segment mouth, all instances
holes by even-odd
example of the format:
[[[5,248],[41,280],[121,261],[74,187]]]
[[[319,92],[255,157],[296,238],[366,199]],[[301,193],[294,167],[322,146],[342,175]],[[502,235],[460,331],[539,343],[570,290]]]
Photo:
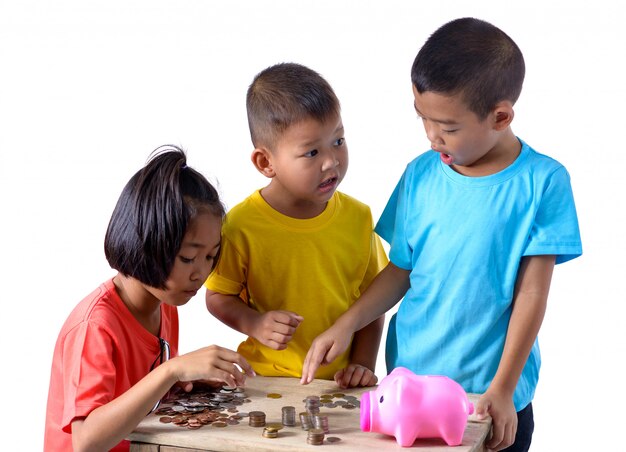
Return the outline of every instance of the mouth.
[[[440,152],[440,157],[442,162],[445,164],[449,166],[453,163],[453,156],[450,156],[452,155],[446,153]]]
[[[337,181],[338,181],[338,177],[332,177],[326,180],[317,186],[321,189],[323,190],[328,189],[336,185]]]

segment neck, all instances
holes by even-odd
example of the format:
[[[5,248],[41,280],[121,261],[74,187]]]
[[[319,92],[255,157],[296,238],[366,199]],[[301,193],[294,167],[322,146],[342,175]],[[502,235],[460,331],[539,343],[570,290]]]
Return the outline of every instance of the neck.
[[[470,166],[462,166],[454,165],[452,166],[455,171],[466,176],[473,177],[477,177],[486,176],[500,172],[512,164],[517,158],[521,151],[521,144],[520,142],[509,127],[492,149],[479,160]]]
[[[160,331],[160,301],[151,293],[147,289],[145,285],[133,278],[127,277],[119,273],[113,278],[113,282],[120,297],[135,319],[153,335],[158,336]]]
[[[276,195],[271,183],[260,191],[263,198],[273,209],[286,216],[297,219],[308,219],[313,218],[321,214],[326,209],[327,203],[318,203],[290,198],[285,196],[278,196]]]

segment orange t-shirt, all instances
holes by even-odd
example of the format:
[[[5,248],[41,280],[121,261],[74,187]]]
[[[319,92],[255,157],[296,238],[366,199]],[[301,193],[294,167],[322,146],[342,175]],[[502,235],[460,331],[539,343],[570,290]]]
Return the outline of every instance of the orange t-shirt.
[[[159,339],[147,331],[134,317],[118,295],[112,280],[108,280],[77,305],[63,325],[54,349],[46,417],[44,451],[72,451],[71,423],[78,418],[85,418],[91,411],[111,401],[129,389],[149,373],[152,364],[158,365],[161,351]],[[179,327],[176,307],[161,304],[161,326],[160,337],[169,342],[171,356],[177,356]],[[112,450],[129,450],[129,441],[123,441]]]

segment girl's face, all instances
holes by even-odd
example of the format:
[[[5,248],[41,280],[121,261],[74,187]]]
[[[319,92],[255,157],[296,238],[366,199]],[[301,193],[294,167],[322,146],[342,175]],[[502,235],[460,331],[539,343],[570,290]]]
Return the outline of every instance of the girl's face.
[[[165,284],[166,290],[146,286],[147,290],[157,299],[164,303],[175,306],[185,305],[197,292],[203,285],[212,269],[220,247],[222,218],[209,213],[201,213],[190,221],[179,252],[176,257],[172,270]]]

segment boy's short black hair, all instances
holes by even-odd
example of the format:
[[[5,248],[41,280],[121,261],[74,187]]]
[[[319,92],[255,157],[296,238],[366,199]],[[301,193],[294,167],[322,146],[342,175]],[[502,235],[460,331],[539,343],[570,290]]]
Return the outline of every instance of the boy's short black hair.
[[[132,177],[122,191],[112,215],[106,233],[104,246],[106,257],[111,267],[123,274],[155,288],[164,289],[166,281],[171,271],[180,248],[189,223],[197,214],[207,212],[223,218],[225,213],[224,207],[215,188],[199,173],[186,165],[186,156],[183,150],[175,146],[168,145],[157,148],[151,155],[146,165]]]
[[[265,147],[272,148],[275,144],[278,137],[290,126],[300,121],[311,118],[321,122],[340,113],[340,103],[333,90],[326,80],[318,73],[302,65],[294,63],[281,63],[267,68],[255,76],[254,80],[248,88],[246,101],[248,120],[252,141],[256,148]]]
[[[418,53],[414,61],[411,72],[412,82],[419,94],[428,91],[449,95],[461,95],[468,108],[483,119],[490,113],[498,102],[505,100],[515,103],[521,92],[525,71],[523,55],[513,40],[501,30],[489,23],[475,18],[461,18],[445,24],[432,34]]]

